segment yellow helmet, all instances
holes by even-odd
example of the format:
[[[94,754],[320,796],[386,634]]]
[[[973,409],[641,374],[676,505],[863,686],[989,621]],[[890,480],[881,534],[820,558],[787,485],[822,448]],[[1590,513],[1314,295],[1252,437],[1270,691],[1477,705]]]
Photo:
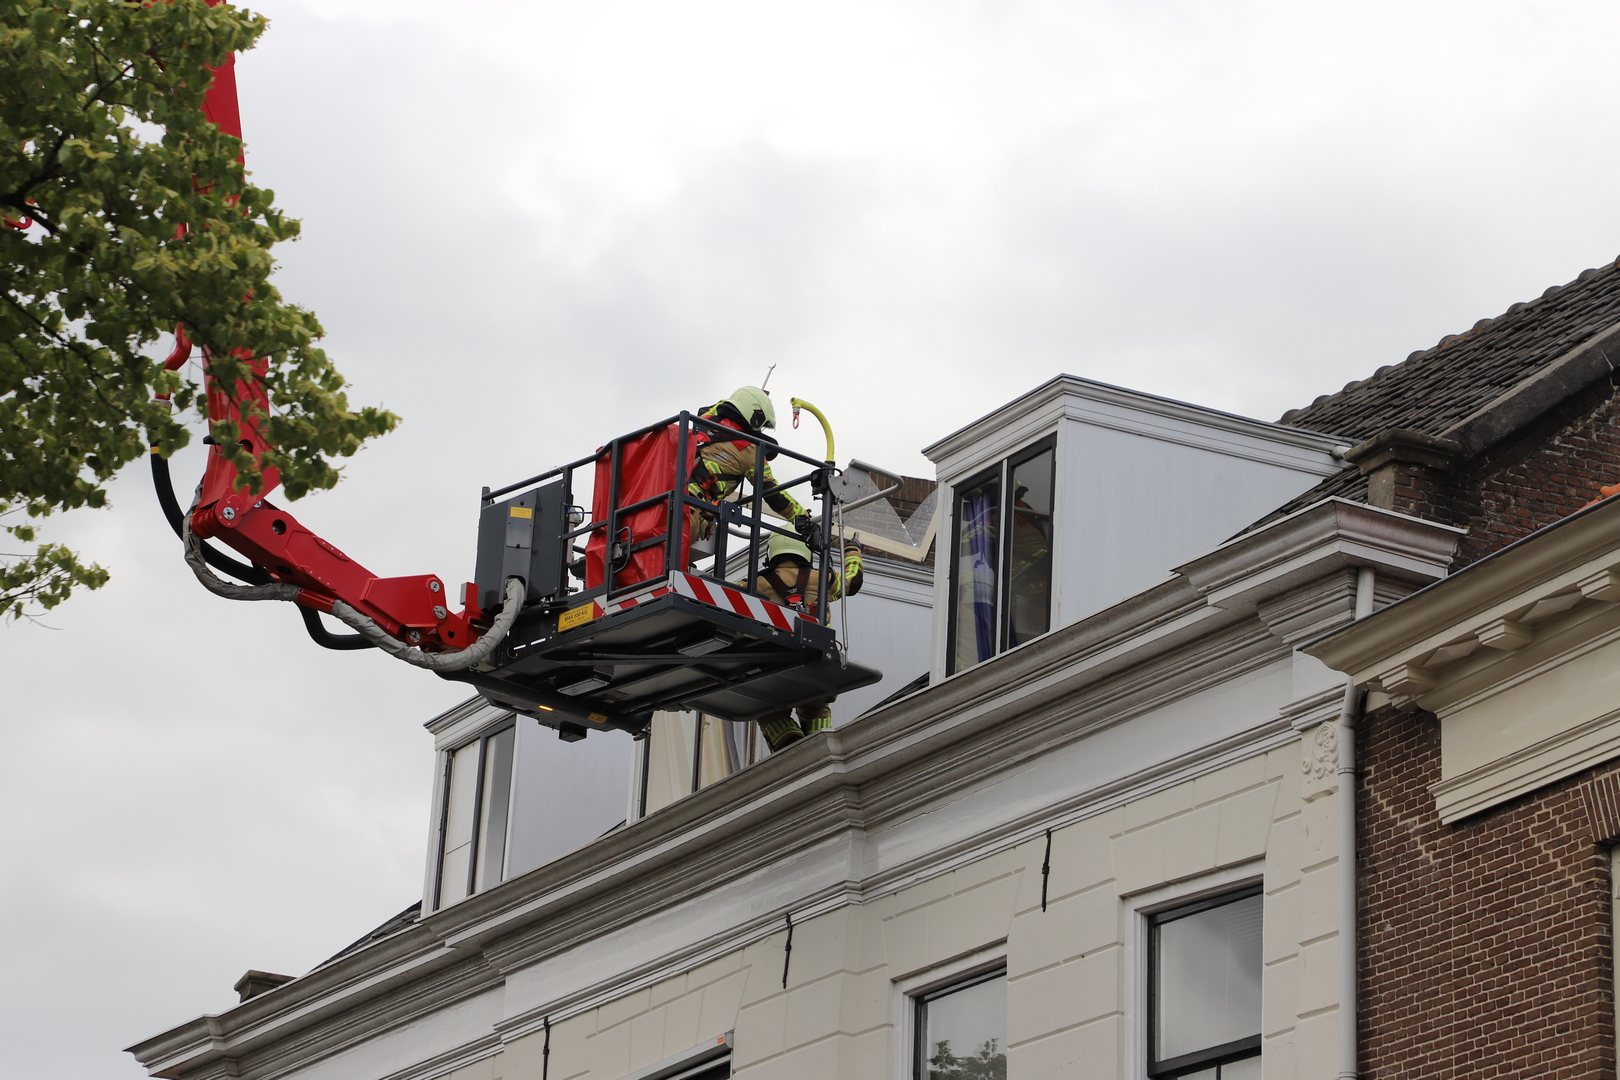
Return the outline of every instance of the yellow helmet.
[[[774,428],[775,420],[774,407],[767,392],[755,386],[743,386],[722,401],[730,403],[742,416],[754,431]]]

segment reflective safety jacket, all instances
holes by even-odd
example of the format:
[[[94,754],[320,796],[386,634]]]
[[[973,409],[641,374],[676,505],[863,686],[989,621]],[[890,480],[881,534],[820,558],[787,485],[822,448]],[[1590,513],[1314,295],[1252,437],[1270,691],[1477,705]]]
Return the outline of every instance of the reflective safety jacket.
[[[710,502],[719,502],[733,493],[744,478],[752,478],[758,460],[759,444],[745,439],[726,440],[712,432],[695,430],[694,435],[700,444],[689,480],[688,495]],[[776,484],[768,459],[762,465],[759,478],[766,491],[765,504],[790,523],[807,513],[802,505],[786,492],[772,491]],[[720,403],[702,411],[700,417],[740,432],[748,430],[741,417],[729,403]]]
[[[764,599],[787,607],[800,607],[817,619],[817,602],[821,574],[796,557],[789,556],[779,558],[758,573],[754,587]],[[846,594],[853,596],[859,592],[863,583],[863,567],[860,549],[852,545],[845,548],[842,571],[830,575],[829,592],[833,602]]]

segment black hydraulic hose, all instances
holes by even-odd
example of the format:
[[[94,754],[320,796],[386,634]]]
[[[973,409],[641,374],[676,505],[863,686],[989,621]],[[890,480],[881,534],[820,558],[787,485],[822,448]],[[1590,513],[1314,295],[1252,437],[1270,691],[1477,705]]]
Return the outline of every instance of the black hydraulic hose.
[[[177,537],[184,539],[184,516],[174,492],[168,460],[156,452],[150,455],[154,485],[161,510]],[[255,565],[233,559],[204,543],[202,547],[205,560],[209,565],[250,585],[268,584],[272,580],[263,569]]]
[[[162,513],[178,537],[184,539],[184,516],[174,492],[168,460],[156,452],[150,455],[154,486]],[[325,628],[317,612],[302,605],[297,605],[308,635],[317,644],[324,648],[342,651],[376,648],[376,644],[359,634],[335,634]],[[268,573],[256,565],[235,560],[203,542],[200,546],[204,559],[210,566],[250,585],[265,585],[273,581]]]
[[[296,605],[309,635],[314,642],[324,648],[342,651],[375,648],[376,644],[359,634],[337,634],[326,629],[315,610],[300,604]]]

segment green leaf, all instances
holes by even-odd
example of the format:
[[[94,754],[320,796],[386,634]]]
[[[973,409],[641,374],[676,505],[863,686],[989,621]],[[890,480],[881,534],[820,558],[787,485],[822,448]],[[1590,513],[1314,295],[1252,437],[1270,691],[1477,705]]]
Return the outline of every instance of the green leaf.
[[[200,110],[213,67],[258,41],[266,19],[226,3],[185,0],[140,4],[92,0],[0,0],[0,215],[35,221],[27,231],[0,227],[0,515],[24,509],[30,517],[106,504],[105,483],[155,444],[166,455],[186,444],[185,414],[206,408],[206,394],[189,371],[165,373],[153,345],[182,324],[218,358],[243,348],[270,361],[265,380],[275,407],[266,432],[280,444],[265,460],[280,470],[290,499],[338,480],[337,462],[396,425],[394,414],[368,407],[350,408],[342,376],[316,344],[323,331],[312,313],[283,301],[271,282],[274,244],[296,237],[300,225],[273,205],[273,193],[253,186],[237,157],[242,143],[211,125]],[[53,607],[78,587],[98,587],[106,575],[55,544],[0,555],[0,616]],[[236,454],[245,486],[256,491],[261,480],[244,454]],[[159,125],[165,134],[155,143],[134,135],[132,122]],[[244,364],[224,359],[214,366],[228,381],[242,376]],[[4,525],[15,548],[36,541]],[[175,413],[153,396],[171,394]]]

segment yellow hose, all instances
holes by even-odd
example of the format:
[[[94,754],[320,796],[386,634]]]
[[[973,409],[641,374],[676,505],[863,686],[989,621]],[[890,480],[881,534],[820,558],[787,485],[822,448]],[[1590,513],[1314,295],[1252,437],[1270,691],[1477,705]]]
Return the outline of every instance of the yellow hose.
[[[795,397],[790,399],[791,406],[796,410],[801,408],[810,412],[819,421],[827,441],[825,460],[829,465],[835,463],[834,438],[829,422],[821,411],[815,406],[801,399]]]

